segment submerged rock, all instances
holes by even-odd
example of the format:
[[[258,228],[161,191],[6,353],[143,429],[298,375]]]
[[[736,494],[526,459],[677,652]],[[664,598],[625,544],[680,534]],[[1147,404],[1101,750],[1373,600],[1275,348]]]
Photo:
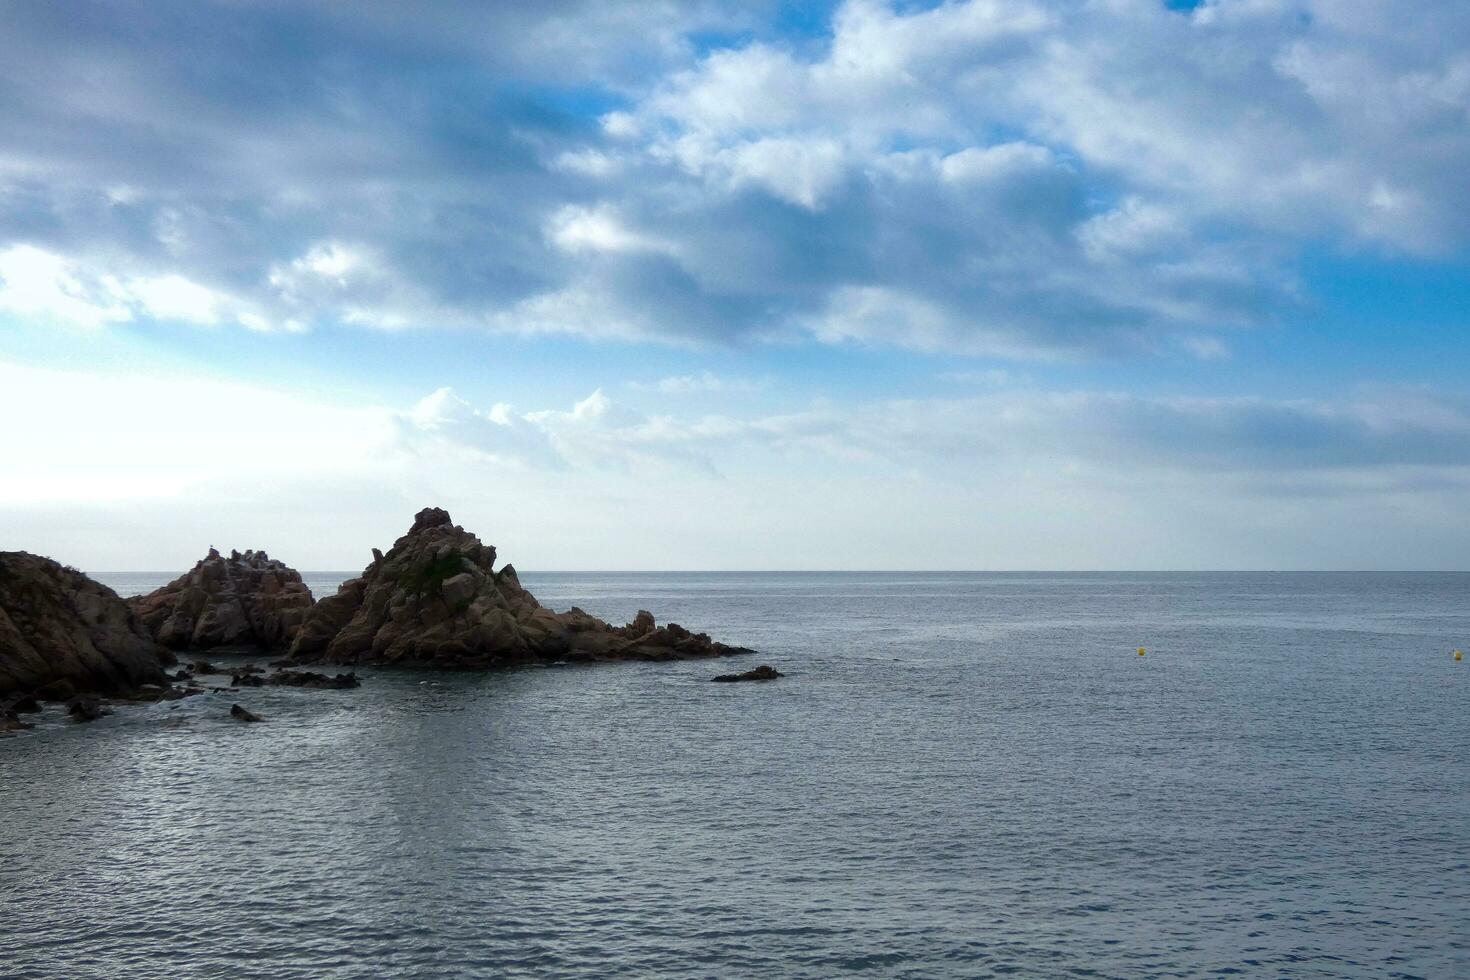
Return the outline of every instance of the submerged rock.
[[[88,722],[96,720],[109,713],[108,709],[104,708],[98,698],[88,695],[75,697],[68,705],[68,713],[73,720],[80,722]]]
[[[773,680],[785,675],[768,665],[761,665],[751,670],[742,673],[719,675],[713,678],[713,682],[736,682]]]
[[[80,692],[110,693],[130,690],[146,683],[164,683],[163,663],[173,663],[173,656],[158,647],[125,602],[110,589],[79,572],[49,559],[23,552],[0,552],[0,696],[29,690],[44,700],[68,700]]]
[[[294,638],[314,601],[298,572],[261,551],[233,552],[226,558],[213,549],[187,573],[155,592],[128,600],[156,641],[172,649],[205,649],[229,645],[251,645],[267,649],[286,649]]]
[[[286,686],[319,689],[350,689],[360,687],[361,683],[355,673],[340,673],[332,676],[308,671],[281,670],[267,676],[262,680],[258,678],[251,678],[254,683],[275,686]]]
[[[231,717],[244,722],[260,722],[264,719],[238,704],[232,704],[230,710]]]
[[[8,707],[12,711],[19,713],[35,713],[40,711],[41,707],[35,697],[30,695],[23,695],[12,700]]]
[[[749,652],[712,641],[706,634],[689,632],[676,624],[658,627],[651,613],[642,610],[629,625],[617,628],[576,608],[560,614],[544,607],[522,587],[511,564],[495,571],[496,549],[457,525],[440,508],[426,508],[386,555],[375,550],[373,560],[360,577],[344,582],[335,596],[322,598],[309,612],[289,652],[292,661],[352,664],[395,664],[463,668],[482,668],[540,661],[641,659],[658,660]]]
[[[7,732],[20,731],[34,728],[33,724],[23,721],[14,708],[0,708],[0,732]]]

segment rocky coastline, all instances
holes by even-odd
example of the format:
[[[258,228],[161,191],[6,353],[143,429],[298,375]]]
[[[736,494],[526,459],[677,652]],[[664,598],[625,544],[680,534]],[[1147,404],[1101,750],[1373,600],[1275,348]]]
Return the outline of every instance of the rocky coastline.
[[[462,670],[487,670],[535,663],[675,660],[751,653],[672,623],[659,626],[650,612],[640,610],[630,623],[618,627],[574,607],[560,614],[543,606],[521,584],[512,565],[495,568],[496,549],[453,522],[446,510],[426,507],[386,554],[373,548],[373,562],[334,594],[316,602],[298,572],[260,550],[222,554],[213,548],[190,570],[155,592],[126,599],[79,571],[26,552],[0,552],[0,732],[25,730],[44,702],[63,703],[73,721],[93,721],[122,704],[178,699],[206,692],[199,677],[219,675],[218,693],[266,686],[338,691],[360,686],[356,672],[330,674],[301,669],[308,665],[389,666]],[[276,654],[272,673],[253,664],[220,668],[202,659],[170,674],[180,652]],[[235,704],[230,716],[243,720],[261,720],[246,708]],[[781,676],[765,666],[751,675]]]

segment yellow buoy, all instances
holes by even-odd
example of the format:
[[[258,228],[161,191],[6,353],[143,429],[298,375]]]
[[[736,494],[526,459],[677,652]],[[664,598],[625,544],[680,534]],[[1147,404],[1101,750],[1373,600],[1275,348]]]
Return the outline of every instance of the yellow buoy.
[[[1457,649],[1453,653],[1453,659],[1456,661],[1460,661],[1463,659],[1463,655],[1461,651]]]
[[[1145,656],[1147,650],[1143,647],[1137,648],[1137,652],[1140,657]]]

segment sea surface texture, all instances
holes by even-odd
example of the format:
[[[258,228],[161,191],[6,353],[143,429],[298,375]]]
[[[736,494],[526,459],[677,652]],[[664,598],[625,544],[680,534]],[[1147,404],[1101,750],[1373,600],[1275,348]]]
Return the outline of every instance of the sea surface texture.
[[[700,977],[1470,977],[1470,660],[1453,662],[1452,648],[1470,648],[1470,576],[1462,574],[524,574],[541,601],[625,622],[640,608],[761,651],[740,660],[546,667],[478,675],[364,669],[359,691],[256,689],[123,709],[93,725],[70,725],[53,708],[36,731],[0,740],[0,976],[53,978]],[[766,662],[789,674],[775,683],[710,684],[713,674]],[[124,595],[155,587],[171,575],[101,575]],[[226,716],[238,700],[267,720],[248,726]],[[343,575],[307,575],[316,594],[330,593]]]

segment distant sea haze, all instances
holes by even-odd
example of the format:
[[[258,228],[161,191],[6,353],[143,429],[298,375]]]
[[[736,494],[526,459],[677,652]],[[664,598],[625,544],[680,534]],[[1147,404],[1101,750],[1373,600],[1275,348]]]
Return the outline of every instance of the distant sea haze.
[[[624,622],[642,607],[760,651],[740,664],[772,663],[788,676],[765,684],[709,684],[725,663],[564,665],[480,674],[359,669],[364,687],[351,693],[255,689],[248,703],[267,723],[243,726],[226,717],[230,693],[120,711],[89,726],[54,725],[1,742],[0,793],[0,892],[11,896],[0,941],[1,972],[19,976],[741,976],[1200,976],[1470,976],[1470,766],[1464,747],[1470,672],[1450,651],[1470,647],[1470,573],[1264,573],[523,574],[540,601]],[[173,575],[132,573],[99,576],[122,594],[149,590]],[[330,594],[347,572],[306,575],[316,595]]]

